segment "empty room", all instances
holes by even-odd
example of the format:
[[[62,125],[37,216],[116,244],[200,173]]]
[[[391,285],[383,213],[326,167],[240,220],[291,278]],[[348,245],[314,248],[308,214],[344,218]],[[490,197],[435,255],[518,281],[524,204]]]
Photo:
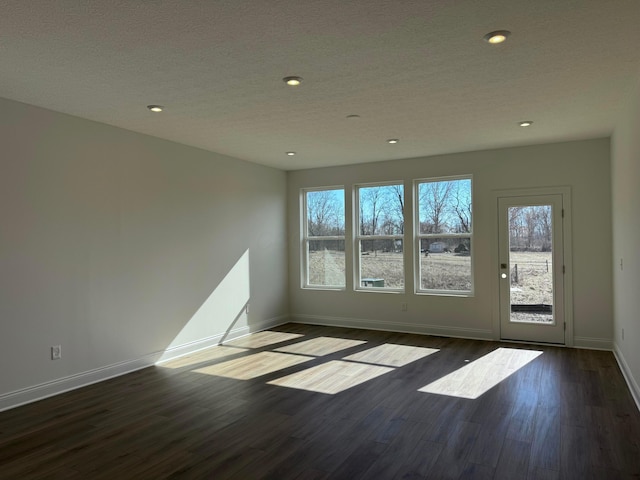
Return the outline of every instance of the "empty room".
[[[640,2],[633,0],[407,0],[96,1],[6,0],[0,12],[0,479],[352,479],[622,479],[640,477],[640,30]]]

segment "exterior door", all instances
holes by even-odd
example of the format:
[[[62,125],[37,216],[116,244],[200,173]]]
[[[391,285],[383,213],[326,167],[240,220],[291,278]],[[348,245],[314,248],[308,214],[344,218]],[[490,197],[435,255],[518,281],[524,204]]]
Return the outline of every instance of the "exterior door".
[[[502,339],[510,340],[565,344],[564,290],[563,198],[561,194],[498,197],[499,221],[499,257],[500,335]]]

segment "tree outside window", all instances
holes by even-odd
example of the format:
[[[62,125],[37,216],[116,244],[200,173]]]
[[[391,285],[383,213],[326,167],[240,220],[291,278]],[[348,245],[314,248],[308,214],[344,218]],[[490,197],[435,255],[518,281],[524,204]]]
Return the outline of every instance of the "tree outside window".
[[[473,290],[472,259],[472,178],[452,178],[450,179],[439,179],[417,180],[415,189],[417,210],[416,232],[416,243],[417,273],[416,292],[470,294]]]
[[[342,289],[345,285],[345,213],[344,188],[332,188],[303,191],[305,219],[303,230],[304,273],[303,286],[313,288],[329,288]]]
[[[356,277],[356,289],[389,290],[402,291],[405,285],[404,270],[404,185],[399,183],[356,186],[357,220],[358,230],[355,240],[357,254]]]

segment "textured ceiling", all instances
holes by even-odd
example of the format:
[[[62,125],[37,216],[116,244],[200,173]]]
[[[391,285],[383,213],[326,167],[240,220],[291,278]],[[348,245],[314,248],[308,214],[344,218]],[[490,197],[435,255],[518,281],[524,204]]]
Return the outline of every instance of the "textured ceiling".
[[[640,78],[640,0],[74,0],[3,0],[0,5],[0,96],[175,141],[243,159],[288,170],[605,136],[610,134],[629,87]],[[513,33],[506,43],[493,47],[481,39],[485,32],[506,28]],[[280,80],[287,75],[301,75],[305,82],[297,88],[288,87]],[[153,114],[145,108],[149,104],[166,105],[165,113]],[[517,127],[519,120],[534,120],[531,128]],[[398,145],[386,144],[388,138],[400,138]],[[362,116],[357,121],[345,118],[351,113]],[[285,156],[285,151],[297,151],[296,157]]]

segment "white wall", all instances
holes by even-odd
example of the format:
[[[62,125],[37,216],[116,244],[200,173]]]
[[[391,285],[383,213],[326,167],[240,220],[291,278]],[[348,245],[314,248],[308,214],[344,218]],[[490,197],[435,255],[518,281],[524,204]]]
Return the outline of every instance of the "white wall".
[[[610,157],[610,139],[591,140],[456,154],[331,168],[288,172],[290,299],[291,319],[304,322],[345,325],[482,338],[496,338],[500,335],[493,323],[496,294],[492,286],[496,270],[493,255],[496,239],[496,217],[494,190],[554,186],[571,186],[573,208],[573,271],[574,339],[576,345],[605,348],[611,348],[612,332]],[[474,204],[475,294],[473,298],[427,296],[370,292],[305,290],[300,287],[300,188],[332,185],[344,185],[349,188],[356,183],[398,180],[410,185],[413,178],[473,174]],[[408,312],[400,312],[400,302],[408,302]]]
[[[614,331],[615,350],[627,379],[636,398],[636,402],[640,405],[640,390],[638,386],[640,379],[640,318],[640,83],[629,102],[627,112],[621,117],[612,137],[612,195],[613,217],[613,236]],[[622,269],[620,265],[621,258],[623,262]],[[624,328],[624,339],[621,337]]]
[[[216,342],[230,329],[233,336],[285,320],[287,315],[286,174],[277,170],[7,100],[0,102],[0,409],[155,362],[170,345],[174,354]],[[62,345],[63,359],[49,360],[51,345]],[[241,313],[248,300],[251,305],[248,316]]]

